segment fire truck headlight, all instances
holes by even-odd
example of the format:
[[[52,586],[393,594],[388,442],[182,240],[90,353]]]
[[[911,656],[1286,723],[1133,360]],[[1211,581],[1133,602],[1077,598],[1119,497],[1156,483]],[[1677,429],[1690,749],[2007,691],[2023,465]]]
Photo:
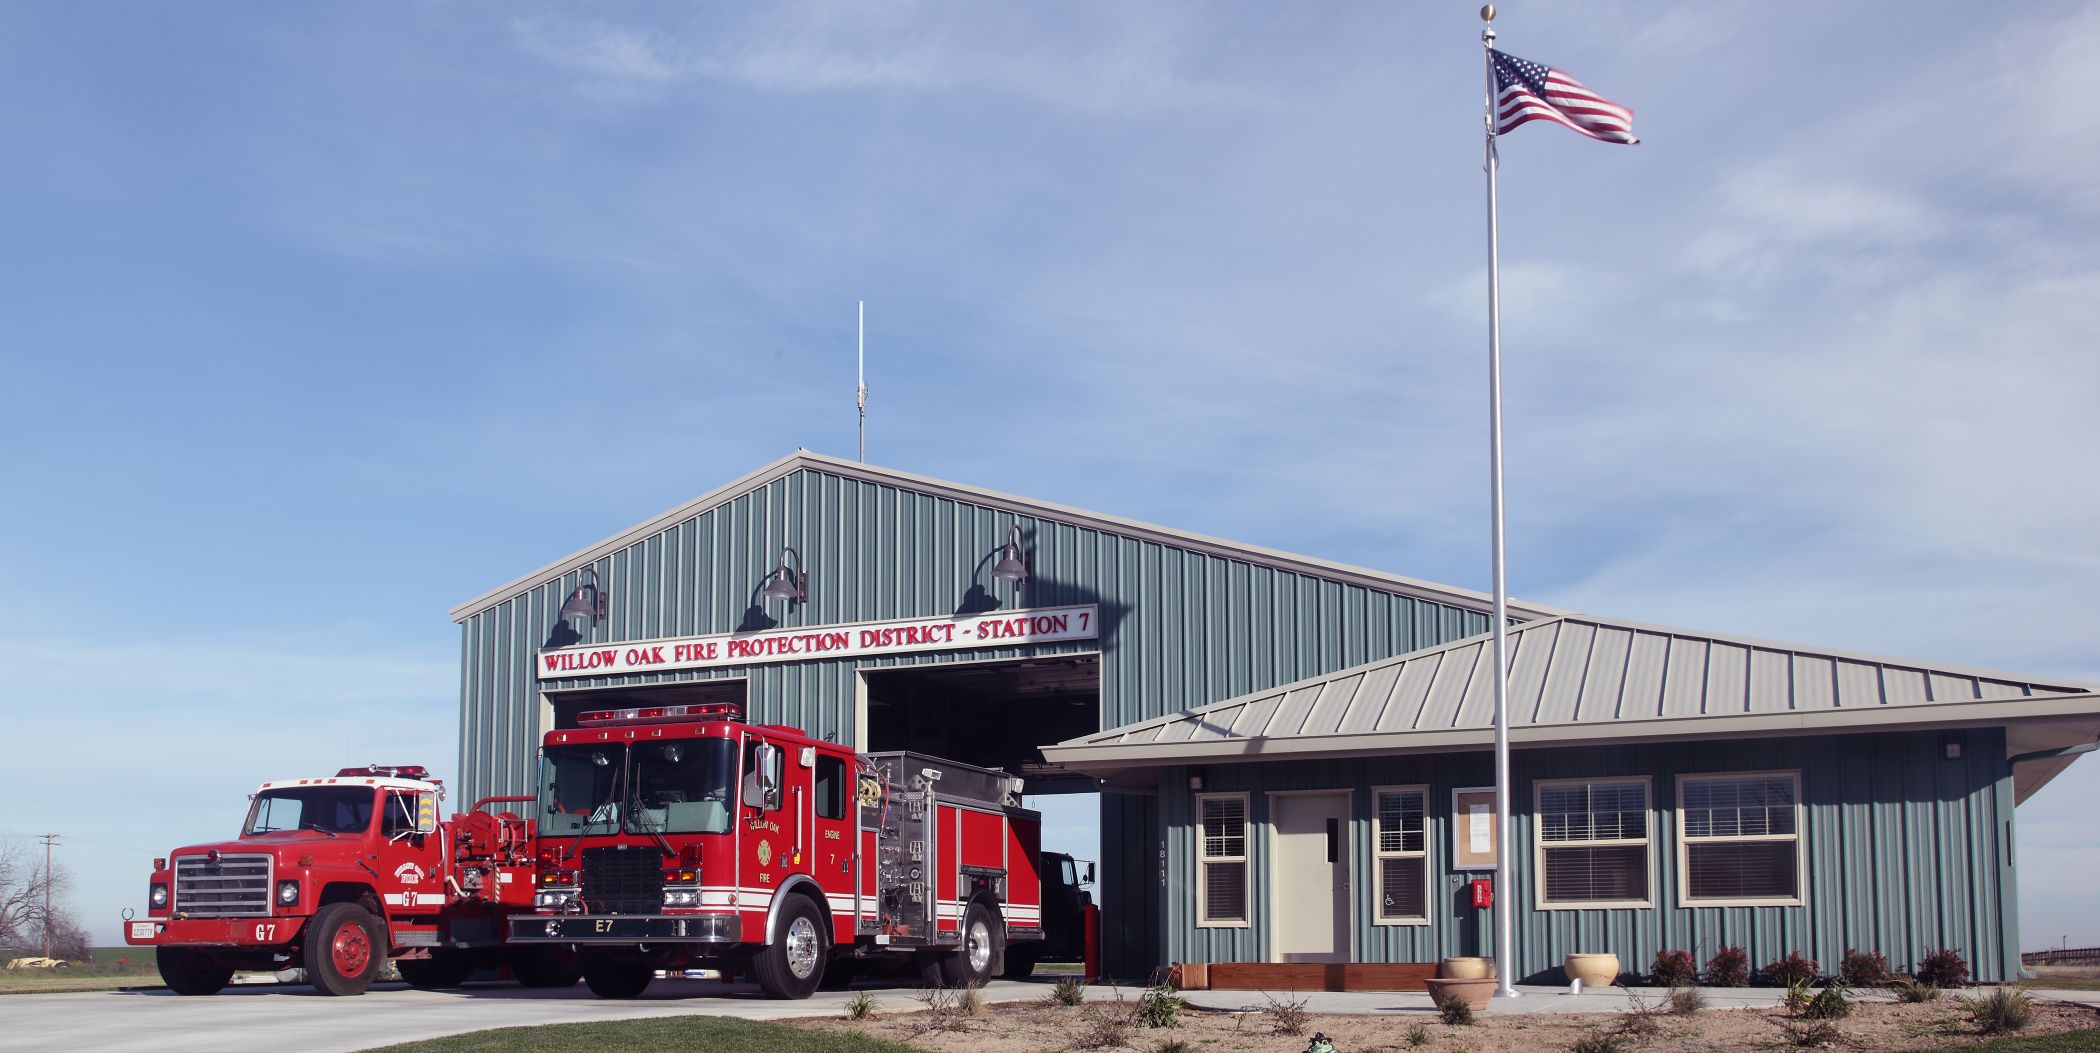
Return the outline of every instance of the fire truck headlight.
[[[299,896],[299,883],[295,880],[287,880],[278,882],[277,891],[277,899],[280,904],[289,906],[297,903]]]
[[[570,891],[541,891],[535,895],[535,907],[543,909],[562,909],[567,907],[574,898],[574,893]]]
[[[696,892],[688,891],[672,891],[668,890],[664,892],[663,899],[666,906],[696,906],[700,898]]]
[[[169,890],[166,884],[155,883],[150,885],[149,900],[151,906],[156,908],[165,907],[169,901]]]

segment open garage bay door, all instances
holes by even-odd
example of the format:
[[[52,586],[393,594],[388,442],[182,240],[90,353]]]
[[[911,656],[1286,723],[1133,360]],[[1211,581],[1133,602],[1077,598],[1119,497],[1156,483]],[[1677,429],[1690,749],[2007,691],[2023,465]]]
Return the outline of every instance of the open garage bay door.
[[[1092,792],[1094,780],[1046,763],[1037,747],[1100,730],[1100,655],[1085,654],[973,663],[947,663],[865,670],[867,749],[874,752],[910,750],[986,767],[1001,768],[1027,778],[1027,793]]]

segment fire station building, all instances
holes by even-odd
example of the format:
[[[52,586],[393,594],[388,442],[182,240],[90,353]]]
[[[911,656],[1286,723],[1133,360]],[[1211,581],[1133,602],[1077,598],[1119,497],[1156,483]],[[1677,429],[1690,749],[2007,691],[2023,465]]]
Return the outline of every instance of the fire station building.
[[[1174,962],[1417,962],[1493,953],[1490,911],[1476,907],[1474,881],[1493,871],[1492,676],[1486,595],[800,451],[453,609],[462,630],[460,775],[464,798],[531,792],[540,734],[584,708],[738,701],[754,722],[788,724],[865,751],[911,749],[1026,775],[1031,792],[1099,792],[1105,969],[1132,979]],[[1513,888],[1494,890],[1497,908],[1514,910],[1518,982],[1558,982],[1564,953],[1609,952],[1637,972],[1660,950],[1744,946],[1754,966],[1799,951],[1832,972],[1847,949],[1882,952],[1900,970],[1937,947],[1961,950],[1980,980],[2006,979],[2018,968],[2014,808],[2100,740],[2096,687],[1646,625],[1512,604]]]

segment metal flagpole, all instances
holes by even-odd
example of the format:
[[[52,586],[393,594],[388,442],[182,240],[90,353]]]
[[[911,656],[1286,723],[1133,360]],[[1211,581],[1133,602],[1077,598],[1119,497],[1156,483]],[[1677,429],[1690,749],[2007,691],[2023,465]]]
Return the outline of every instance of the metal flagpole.
[[[859,459],[863,464],[866,460],[865,427],[867,396],[867,385],[865,379],[865,301],[857,301],[858,305],[857,339],[858,353],[858,372],[857,405],[859,413]]]
[[[1503,499],[1503,466],[1501,412],[1501,369],[1499,319],[1499,273],[1496,128],[1495,107],[1497,93],[1492,51],[1496,37],[1492,24],[1495,10],[1492,4],[1481,8],[1483,54],[1485,66],[1485,165],[1487,194],[1489,345],[1489,416],[1491,472],[1492,646],[1495,666],[1494,681],[1496,852],[1494,917],[1496,933],[1497,996],[1518,997],[1514,984],[1513,926],[1514,896],[1512,873],[1508,704],[1507,599]]]

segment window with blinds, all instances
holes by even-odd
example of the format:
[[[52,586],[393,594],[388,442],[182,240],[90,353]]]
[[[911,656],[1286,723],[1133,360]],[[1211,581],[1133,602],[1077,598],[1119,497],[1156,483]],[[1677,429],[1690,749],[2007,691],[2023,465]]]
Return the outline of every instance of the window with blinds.
[[[1426,814],[1427,787],[1375,788],[1374,793],[1374,860],[1378,901],[1374,916],[1379,923],[1427,922],[1428,890]]]
[[[1197,801],[1200,820],[1198,835],[1197,915],[1199,926],[1244,925],[1248,923],[1247,852],[1247,822],[1248,796],[1244,794],[1198,795]]]
[[[1802,819],[1798,772],[1681,776],[1678,782],[1682,885],[1681,898],[1686,905],[1787,904],[1800,902],[1800,827]]]
[[[1536,784],[1536,841],[1538,856],[1541,907],[1647,906],[1650,898],[1649,782],[1645,778],[1541,782]]]

